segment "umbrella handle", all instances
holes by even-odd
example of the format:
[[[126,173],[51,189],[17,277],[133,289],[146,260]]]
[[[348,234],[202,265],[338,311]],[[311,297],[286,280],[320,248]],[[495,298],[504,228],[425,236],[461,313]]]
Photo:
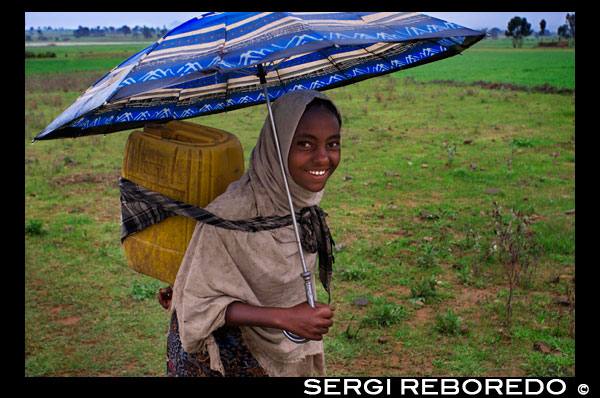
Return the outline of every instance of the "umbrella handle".
[[[290,340],[295,343],[300,344],[306,343],[308,340],[302,337],[300,337],[286,330],[282,330],[283,334]]]
[[[266,79],[266,75],[262,64],[258,64],[258,76],[262,85],[268,110],[273,135],[279,159],[279,162],[286,192],[294,230],[298,247],[301,262],[303,269],[301,276],[304,280],[306,297],[308,302],[311,307],[315,307],[311,278],[311,272],[307,268],[303,253],[298,226],[297,225],[292,199],[283,163],[283,159],[277,133],[267,89]],[[297,336],[283,329],[283,333],[287,338],[296,343],[306,343],[308,339]]]

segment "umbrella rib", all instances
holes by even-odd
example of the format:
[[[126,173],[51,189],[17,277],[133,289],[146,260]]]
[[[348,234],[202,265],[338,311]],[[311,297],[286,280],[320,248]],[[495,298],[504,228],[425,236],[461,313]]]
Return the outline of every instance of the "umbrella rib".
[[[276,68],[275,67],[275,71],[277,75],[279,81],[282,87],[284,92],[287,92],[285,88],[285,85],[281,79],[281,78],[279,74],[279,70]]]
[[[317,51],[324,56],[345,78],[345,79],[349,79],[349,78],[344,72],[332,59],[329,55],[323,53],[322,50]]]
[[[225,109],[226,109],[228,105],[228,101],[229,83],[229,73],[226,74],[225,83],[226,81],[225,88],[225,92],[224,105]],[[215,75],[215,78],[218,79],[217,75]]]
[[[227,72],[226,75],[225,82],[224,105],[224,109],[227,109],[228,103],[229,81],[229,72]],[[224,30],[224,32],[223,45],[222,45],[219,56],[220,61],[222,62],[223,58],[223,52],[225,48],[227,41],[227,23],[224,29]],[[215,81],[218,82],[218,73],[216,73],[215,76]],[[226,16],[226,22],[228,18]]]
[[[386,62],[393,68],[393,66],[390,60],[384,56],[380,54],[377,54],[373,52],[368,50],[365,46],[360,46],[360,48],[364,50],[366,52],[374,56],[384,60]]]

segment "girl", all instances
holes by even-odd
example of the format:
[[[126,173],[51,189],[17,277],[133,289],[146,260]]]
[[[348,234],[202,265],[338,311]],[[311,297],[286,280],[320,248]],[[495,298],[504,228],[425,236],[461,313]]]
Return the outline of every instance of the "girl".
[[[172,313],[167,346],[167,372],[169,376],[298,376],[325,375],[322,338],[333,324],[333,308],[317,301],[313,309],[306,301],[297,244],[292,226],[256,232],[229,230],[198,222],[174,284],[170,308]],[[327,181],[339,164],[341,118],[337,109],[325,95],[311,90],[297,90],[286,94],[274,101],[272,109],[295,211],[317,205],[320,201]],[[269,119],[267,117],[250,159],[249,168],[239,181],[232,183],[225,192],[207,206],[207,210],[221,218],[231,220],[243,220],[260,217],[289,215],[289,207]],[[315,275],[316,254],[303,251],[308,269]],[[285,338],[282,329],[310,340],[303,344],[297,344]]]

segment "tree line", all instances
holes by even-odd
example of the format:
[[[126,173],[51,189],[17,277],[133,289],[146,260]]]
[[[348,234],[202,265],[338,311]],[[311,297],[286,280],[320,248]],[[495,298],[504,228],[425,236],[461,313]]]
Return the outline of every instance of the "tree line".
[[[518,16],[514,16],[508,23],[507,29],[505,32],[505,36],[512,38],[514,48],[521,47],[523,38],[529,36],[535,32],[531,29],[531,25],[526,18],[522,18]],[[562,25],[557,29],[558,38],[571,39],[575,40],[575,13],[571,14],[567,13],[565,19],[566,19],[566,23]],[[546,22],[543,18],[539,24],[540,27],[539,36],[543,39],[546,32]]]
[[[25,36],[25,41],[38,40],[67,40],[71,37],[77,38],[88,37],[115,37],[119,36],[136,38],[141,37],[145,39],[152,39],[159,38],[165,35],[168,31],[167,27],[159,28],[161,27],[136,26],[132,28],[126,25],[117,28],[112,26],[108,27],[85,27],[80,25],[77,29],[54,29],[51,27],[38,28],[30,27]]]
[[[73,33],[76,38],[81,37],[95,36],[98,37],[106,36],[107,33],[115,33],[127,36],[131,34],[136,35],[141,35],[145,38],[153,38],[158,36],[161,37],[169,31],[165,27],[161,28],[148,27],[144,25],[143,27],[137,26],[130,28],[126,25],[121,26],[120,28],[108,27],[99,28],[101,27],[91,28],[79,26]]]

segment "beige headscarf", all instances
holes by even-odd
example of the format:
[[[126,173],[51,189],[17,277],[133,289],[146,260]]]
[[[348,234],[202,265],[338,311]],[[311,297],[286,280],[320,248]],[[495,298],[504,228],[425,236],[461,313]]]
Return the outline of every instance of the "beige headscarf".
[[[183,347],[188,353],[208,352],[211,360],[211,369],[224,373],[217,345],[211,333],[225,324],[225,312],[230,303],[238,301],[257,306],[288,307],[306,301],[303,281],[300,275],[302,268],[292,226],[267,231],[251,232],[228,230],[198,222],[175,281],[171,310],[177,312],[179,331]],[[240,220],[263,216],[284,216],[290,213],[270,123],[268,116],[250,158],[249,168],[241,179],[231,184],[225,193],[215,199],[206,209],[223,219]],[[324,376],[325,372],[322,341],[310,341],[304,344],[297,344],[288,340],[279,329],[252,327],[240,327],[244,341],[263,369],[271,376]],[[323,192],[313,193],[297,185],[287,170],[287,159],[292,139],[299,121],[307,105],[315,98],[329,99],[318,91],[298,90],[286,94],[273,102],[272,108],[295,210],[318,204]],[[312,272],[314,289],[316,254],[303,251],[307,267]]]

